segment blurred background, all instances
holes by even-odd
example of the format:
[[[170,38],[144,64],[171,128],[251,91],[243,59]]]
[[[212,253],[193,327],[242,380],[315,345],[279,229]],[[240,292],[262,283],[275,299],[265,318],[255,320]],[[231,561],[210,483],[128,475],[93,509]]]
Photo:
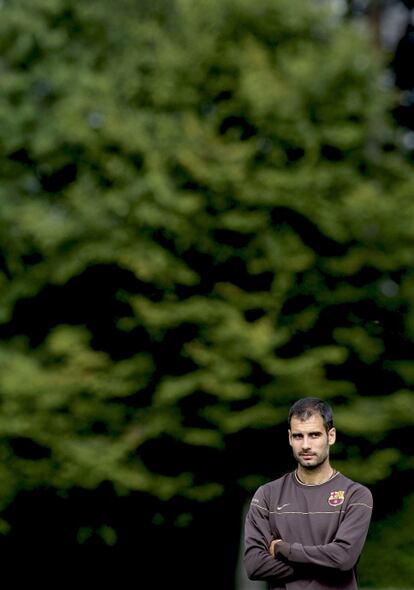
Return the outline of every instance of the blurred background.
[[[333,406],[338,435],[333,466],[372,489],[375,500],[373,522],[359,567],[361,588],[414,588],[414,565],[411,548],[414,507],[412,439],[414,408],[414,9],[410,0],[146,0],[0,0],[0,546],[5,567],[18,560],[12,575],[52,586],[70,578],[79,584],[115,581],[118,587],[242,590],[263,588],[246,580],[240,561],[244,512],[256,487],[294,468],[286,432],[287,409],[299,397],[320,396]]]

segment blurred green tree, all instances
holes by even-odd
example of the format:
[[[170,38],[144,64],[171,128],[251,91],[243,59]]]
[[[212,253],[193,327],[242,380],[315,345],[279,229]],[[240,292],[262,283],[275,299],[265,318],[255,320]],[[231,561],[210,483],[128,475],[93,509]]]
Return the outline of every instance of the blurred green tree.
[[[389,113],[393,102],[380,57],[365,34],[335,13],[335,4],[298,0],[120,1],[116,11],[108,1],[21,0],[2,3],[0,25],[2,88],[0,98],[1,175],[0,434],[1,506],[5,511],[20,492],[46,488],[64,495],[76,488],[93,490],[108,483],[118,495],[143,494],[166,500],[181,498],[174,520],[177,527],[190,523],[195,504],[234,493],[249,494],[258,483],[289,468],[290,457],[285,445],[285,422],[288,406],[299,397],[316,394],[334,404],[341,437],[335,462],[346,473],[372,486],[392,476],[404,483],[413,469],[408,432],[413,423],[414,235],[413,172],[405,162]],[[116,545],[116,532],[107,521],[97,528],[104,543]],[[171,505],[153,514],[153,523],[163,524]],[[82,523],[77,540],[89,539],[88,523]],[[6,516],[1,523],[6,537],[10,528]]]
[[[361,587],[374,588],[380,583],[383,588],[404,588],[408,589],[412,586],[413,574],[413,567],[410,546],[412,535],[412,525],[414,513],[414,498],[412,494],[404,499],[402,509],[387,519],[372,523],[370,533],[370,540],[367,544],[362,555],[360,567],[361,576],[360,581]],[[381,559],[378,558],[381,550]]]

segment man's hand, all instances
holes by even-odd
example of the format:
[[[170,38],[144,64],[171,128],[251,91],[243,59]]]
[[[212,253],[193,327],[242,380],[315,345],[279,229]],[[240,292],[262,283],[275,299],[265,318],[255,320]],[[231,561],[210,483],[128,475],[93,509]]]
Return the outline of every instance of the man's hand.
[[[276,550],[275,547],[278,543],[282,542],[282,539],[275,539],[277,540],[272,540],[269,547],[269,554],[273,557],[275,557]]]

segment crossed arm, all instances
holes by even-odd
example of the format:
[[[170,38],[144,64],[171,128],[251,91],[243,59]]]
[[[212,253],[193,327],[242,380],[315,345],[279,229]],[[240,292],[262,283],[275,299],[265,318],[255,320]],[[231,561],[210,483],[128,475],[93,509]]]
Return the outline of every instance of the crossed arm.
[[[298,577],[303,567],[311,567],[334,568],[344,571],[352,569],[355,565],[358,559],[365,541],[371,516],[372,497],[369,491],[365,488],[360,490],[349,504],[345,513],[345,517],[341,523],[332,542],[318,545],[305,545],[295,542],[290,543],[280,538],[279,533],[275,539],[270,529],[269,518],[269,510],[264,495],[260,488],[254,499],[246,519],[245,556],[244,560],[247,573],[251,579],[268,580],[272,578],[282,581]]]
[[[294,567],[288,563],[281,555],[277,555],[270,553],[270,547],[276,544],[270,529],[269,516],[269,509],[263,496],[260,489],[259,489],[247,514],[245,525],[245,543],[244,564],[248,577],[253,580],[265,580],[276,579],[282,581],[287,581],[297,577]]]

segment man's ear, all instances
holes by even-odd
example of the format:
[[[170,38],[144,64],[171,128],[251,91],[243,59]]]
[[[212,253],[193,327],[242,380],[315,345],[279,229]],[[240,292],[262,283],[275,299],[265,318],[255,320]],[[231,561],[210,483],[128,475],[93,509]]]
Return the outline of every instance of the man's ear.
[[[292,446],[292,439],[291,430],[289,429],[288,431],[289,445]]]
[[[328,431],[328,441],[329,445],[333,445],[335,443],[336,439],[336,428],[334,427]]]

